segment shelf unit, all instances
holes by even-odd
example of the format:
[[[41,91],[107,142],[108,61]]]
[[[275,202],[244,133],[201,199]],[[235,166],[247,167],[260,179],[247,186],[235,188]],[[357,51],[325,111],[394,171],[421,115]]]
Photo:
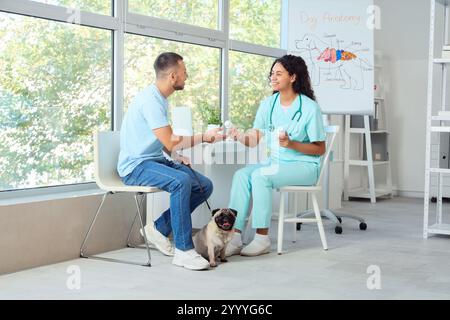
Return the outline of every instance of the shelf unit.
[[[448,65],[450,65],[450,59],[437,58],[436,48],[442,45],[449,44],[449,32],[450,4],[450,0],[430,0],[430,31],[429,52],[428,75],[427,110],[426,139],[425,178],[424,205],[423,236],[426,239],[430,235],[437,234],[450,235],[450,224],[444,223],[443,218],[443,208],[442,204],[443,192],[443,177],[450,174],[450,169],[446,168],[439,168],[439,160],[437,166],[432,164],[432,134],[440,136],[440,133],[450,133],[450,114],[446,111],[447,95],[447,85]],[[430,214],[430,210],[431,182],[432,174],[437,177],[436,206],[435,220],[430,224],[429,218]],[[436,86],[440,84],[440,96],[436,98],[434,92],[435,87],[434,80],[440,78]],[[433,116],[434,106],[440,106],[438,115]],[[437,154],[440,154],[440,146],[438,142],[437,147]],[[439,33],[437,29],[440,24],[437,23],[443,23]],[[435,73],[439,69],[440,76]],[[438,98],[441,101],[435,102]]]

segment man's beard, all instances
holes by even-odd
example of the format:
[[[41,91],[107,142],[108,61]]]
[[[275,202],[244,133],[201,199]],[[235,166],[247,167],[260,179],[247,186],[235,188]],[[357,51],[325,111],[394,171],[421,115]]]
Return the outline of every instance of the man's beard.
[[[175,91],[180,91],[184,89],[184,85],[174,85],[173,88]]]

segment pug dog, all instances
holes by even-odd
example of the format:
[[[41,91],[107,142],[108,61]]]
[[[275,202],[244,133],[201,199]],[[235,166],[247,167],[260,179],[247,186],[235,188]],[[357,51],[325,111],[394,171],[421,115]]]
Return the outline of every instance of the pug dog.
[[[197,252],[210,262],[210,267],[217,267],[219,258],[221,262],[228,262],[225,258],[225,251],[228,244],[232,239],[234,233],[233,228],[237,214],[237,210],[225,208],[227,209],[214,209],[212,212],[212,217],[211,221],[195,234],[193,239],[195,248]]]

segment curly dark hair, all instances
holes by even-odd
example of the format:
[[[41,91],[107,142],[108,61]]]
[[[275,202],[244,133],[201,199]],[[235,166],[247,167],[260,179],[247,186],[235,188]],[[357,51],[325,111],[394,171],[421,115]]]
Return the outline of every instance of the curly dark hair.
[[[280,63],[288,72],[290,76],[296,74],[296,80],[293,84],[293,90],[298,94],[303,94],[316,102],[316,98],[314,92],[312,88],[311,81],[307,66],[303,58],[298,56],[290,55],[286,55],[276,59],[272,65],[269,75],[269,81],[271,76],[273,68],[276,63]],[[277,90],[272,93],[277,93]]]

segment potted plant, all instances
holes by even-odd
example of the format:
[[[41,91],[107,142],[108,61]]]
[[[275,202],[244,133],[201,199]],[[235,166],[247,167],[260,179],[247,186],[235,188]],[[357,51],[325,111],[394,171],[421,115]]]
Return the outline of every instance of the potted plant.
[[[222,125],[220,109],[209,105],[205,103],[200,106],[200,112],[203,122],[207,124],[207,130],[209,130],[223,126]]]

